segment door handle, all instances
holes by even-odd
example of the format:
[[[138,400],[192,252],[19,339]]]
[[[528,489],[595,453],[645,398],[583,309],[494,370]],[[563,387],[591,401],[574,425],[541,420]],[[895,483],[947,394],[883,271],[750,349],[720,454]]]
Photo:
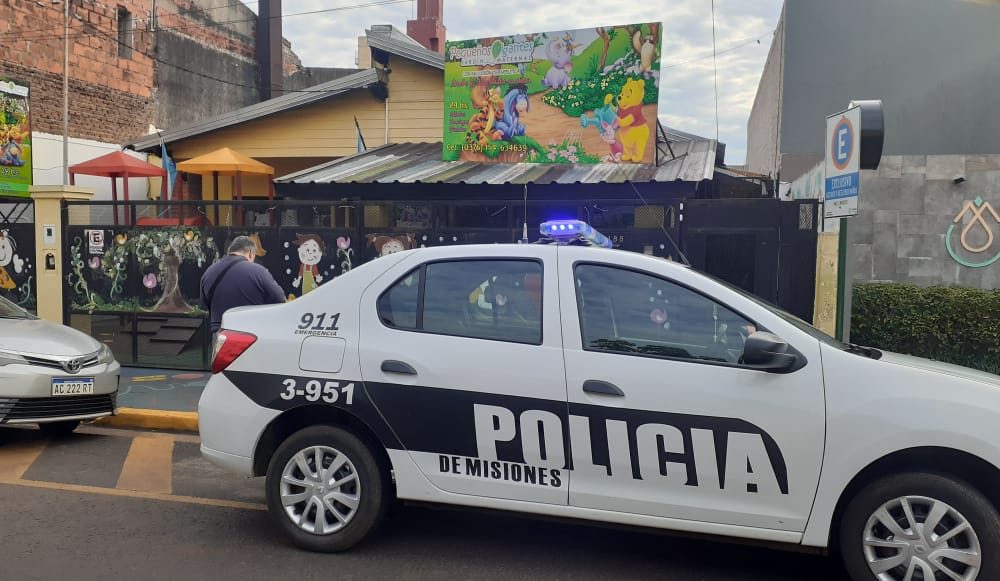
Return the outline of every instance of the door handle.
[[[583,384],[583,389],[585,392],[605,395],[620,396],[624,396],[625,394],[620,388],[613,384],[608,382],[597,380],[586,380]]]
[[[404,362],[393,360],[386,360],[381,363],[381,371],[388,373],[392,373],[408,375],[417,375],[416,370],[410,365]]]

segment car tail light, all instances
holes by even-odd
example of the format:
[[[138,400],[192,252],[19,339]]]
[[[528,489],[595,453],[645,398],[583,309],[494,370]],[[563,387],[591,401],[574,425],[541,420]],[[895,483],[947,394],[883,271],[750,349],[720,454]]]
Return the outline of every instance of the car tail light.
[[[227,330],[219,331],[214,348],[215,352],[212,364],[212,374],[219,373],[224,370],[253,344],[257,338],[255,335],[249,333]]]

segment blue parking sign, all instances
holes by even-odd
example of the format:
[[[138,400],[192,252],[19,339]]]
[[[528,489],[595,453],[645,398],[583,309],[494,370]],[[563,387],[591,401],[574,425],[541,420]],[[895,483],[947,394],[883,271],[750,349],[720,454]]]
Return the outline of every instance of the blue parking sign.
[[[855,107],[827,118],[825,175],[824,192],[824,217],[829,218],[842,217],[856,215],[858,211],[858,199],[860,191],[859,143],[860,107]]]

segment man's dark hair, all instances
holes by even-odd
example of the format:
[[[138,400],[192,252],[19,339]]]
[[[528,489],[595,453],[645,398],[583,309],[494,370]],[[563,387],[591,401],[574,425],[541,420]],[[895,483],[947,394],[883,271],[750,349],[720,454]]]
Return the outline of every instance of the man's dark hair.
[[[228,248],[228,254],[239,253],[244,254],[255,250],[256,246],[252,239],[247,236],[237,236],[230,244]]]

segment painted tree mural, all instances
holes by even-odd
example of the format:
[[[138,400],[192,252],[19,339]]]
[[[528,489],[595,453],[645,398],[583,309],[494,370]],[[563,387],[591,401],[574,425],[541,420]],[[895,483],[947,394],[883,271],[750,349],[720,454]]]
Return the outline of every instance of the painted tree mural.
[[[213,235],[204,235],[195,229],[179,228],[107,231],[103,248],[90,248],[85,241],[87,236],[72,236],[69,274],[67,279],[72,295],[72,308],[90,311],[140,311],[170,314],[197,314],[201,312],[200,306],[191,304],[182,291],[182,266],[186,264],[196,267],[192,272],[199,274],[219,257],[219,252]]]

